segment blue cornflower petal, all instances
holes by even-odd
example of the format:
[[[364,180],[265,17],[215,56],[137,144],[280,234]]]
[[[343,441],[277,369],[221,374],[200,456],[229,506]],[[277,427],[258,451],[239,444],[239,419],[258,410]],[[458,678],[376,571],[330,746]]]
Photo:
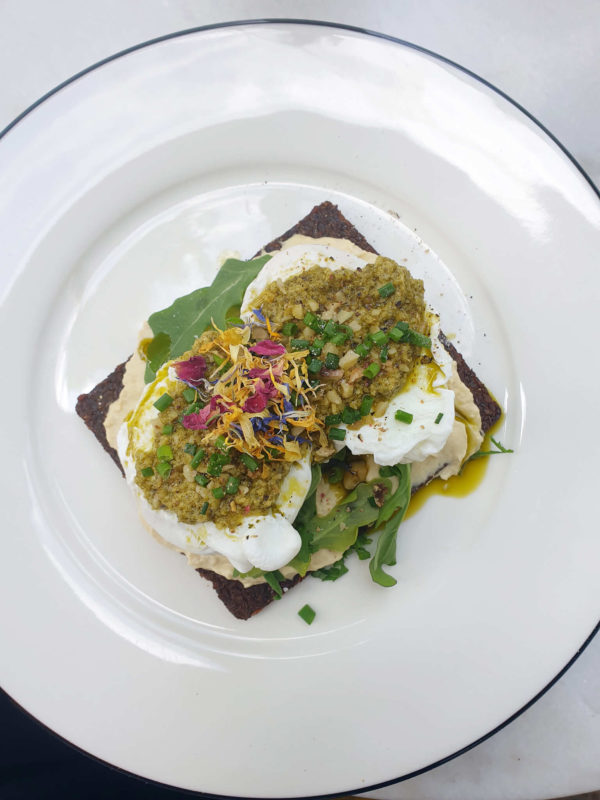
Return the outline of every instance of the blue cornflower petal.
[[[252,309],[254,315],[258,318],[260,322],[264,324],[266,320],[260,309]]]

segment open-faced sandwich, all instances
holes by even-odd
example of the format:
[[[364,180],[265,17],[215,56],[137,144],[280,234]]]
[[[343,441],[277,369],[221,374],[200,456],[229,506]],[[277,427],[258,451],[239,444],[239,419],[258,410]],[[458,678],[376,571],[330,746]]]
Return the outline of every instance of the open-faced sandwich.
[[[485,434],[501,415],[497,404],[442,333],[438,316],[425,302],[423,284],[392,259],[379,256],[334,205],[325,202],[251,261],[227,260],[210,287],[199,289],[151,316],[133,356],[90,393],[79,397],[77,411],[121,468],[137,501],[142,521],[163,543],[185,554],[191,566],[212,582],[221,600],[236,617],[247,619],[309,573],[331,578],[345,571],[345,558],[351,550],[368,561],[373,580],[386,587],[397,582],[383,568],[395,564],[396,534],[414,490],[437,477],[448,478],[479,450]]]

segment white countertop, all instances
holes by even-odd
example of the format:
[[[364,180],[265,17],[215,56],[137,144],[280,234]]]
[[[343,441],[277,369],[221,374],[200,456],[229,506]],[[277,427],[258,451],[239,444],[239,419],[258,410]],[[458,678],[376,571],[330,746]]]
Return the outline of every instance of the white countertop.
[[[0,91],[0,129],[44,93],[83,68],[119,50],[160,35],[190,27],[236,19],[279,17],[314,19],[341,22],[391,34],[437,52],[480,75],[512,97],[543,123],[573,155],[596,184],[600,186],[600,3],[595,0],[527,0],[488,0],[478,3],[461,0],[407,0],[393,4],[388,0],[372,0],[368,3],[337,0],[222,0],[218,3],[207,0],[76,0],[5,0],[0,6],[0,72],[4,77]],[[471,751],[434,770],[400,784],[369,793],[372,798],[418,800],[538,800],[600,789],[600,637],[596,637],[575,664],[538,702],[506,728]]]

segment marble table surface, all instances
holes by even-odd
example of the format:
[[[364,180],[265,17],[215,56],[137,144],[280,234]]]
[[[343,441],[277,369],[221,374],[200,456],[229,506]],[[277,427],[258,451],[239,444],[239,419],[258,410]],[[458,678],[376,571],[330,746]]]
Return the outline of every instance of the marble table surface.
[[[341,22],[392,34],[440,53],[481,75],[523,105],[564,144],[596,184],[600,185],[600,5],[599,0],[488,0],[478,3],[467,0],[372,0],[368,3],[349,0],[228,0],[86,0],[1,0],[0,11],[0,129],[44,93],[83,68],[123,48],[166,33],[199,25],[237,19],[276,17],[315,19]],[[407,781],[367,794],[385,800],[535,800],[587,792],[600,789],[600,637],[596,637],[568,672],[543,697],[509,726],[471,751],[434,770]]]

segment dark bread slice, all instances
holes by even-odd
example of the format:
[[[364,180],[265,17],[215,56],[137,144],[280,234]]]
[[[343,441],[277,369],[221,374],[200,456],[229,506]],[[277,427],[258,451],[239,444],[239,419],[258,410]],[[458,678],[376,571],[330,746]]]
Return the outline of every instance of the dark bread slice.
[[[300,234],[313,238],[327,237],[348,239],[364,250],[375,253],[374,249],[333,204],[327,201],[313,208],[307,216],[264,248],[267,252],[281,249],[282,242],[295,234]],[[117,453],[107,441],[104,426],[104,421],[110,405],[120,395],[126,361],[87,394],[79,395],[76,406],[76,412],[83,420],[105,450],[123,472]],[[245,588],[238,580],[230,580],[212,571],[200,568],[196,572],[211,582],[219,598],[233,615],[240,619],[247,619],[261,610],[276,598],[275,592],[265,583]],[[440,339],[452,357],[456,360],[460,378],[471,391],[481,414],[483,431],[487,432],[500,417],[501,410],[484,385],[467,365],[462,357],[442,334]],[[287,591],[303,579],[297,575],[294,579],[282,581],[282,588]]]
[[[120,395],[123,385],[123,378],[127,360],[116,367],[112,373],[93,388],[89,393],[79,395],[75,409],[77,413],[118,467],[124,477],[125,474],[116,450],[108,442],[104,426],[104,422],[110,406]]]
[[[467,387],[473,396],[474,401],[480,412],[483,432],[487,433],[500,418],[501,414],[501,408],[491,395],[485,386],[467,364],[462,356],[448,340],[444,334],[440,331],[439,339],[456,364],[458,374],[461,380]]]
[[[376,251],[358,230],[344,216],[335,205],[327,200],[311,210],[308,215],[287,231],[264,247],[265,252],[280,250],[284,241],[297,234],[313,238],[329,237],[349,240],[365,251],[376,253]]]
[[[233,615],[239,619],[247,619],[260,611],[275,599],[276,595],[269,585],[265,583],[258,584],[245,588],[238,580],[230,580],[210,570],[200,568],[196,571],[203,577],[210,581],[219,598]],[[302,580],[301,575],[297,575],[293,578],[281,581],[280,585],[284,593]]]

